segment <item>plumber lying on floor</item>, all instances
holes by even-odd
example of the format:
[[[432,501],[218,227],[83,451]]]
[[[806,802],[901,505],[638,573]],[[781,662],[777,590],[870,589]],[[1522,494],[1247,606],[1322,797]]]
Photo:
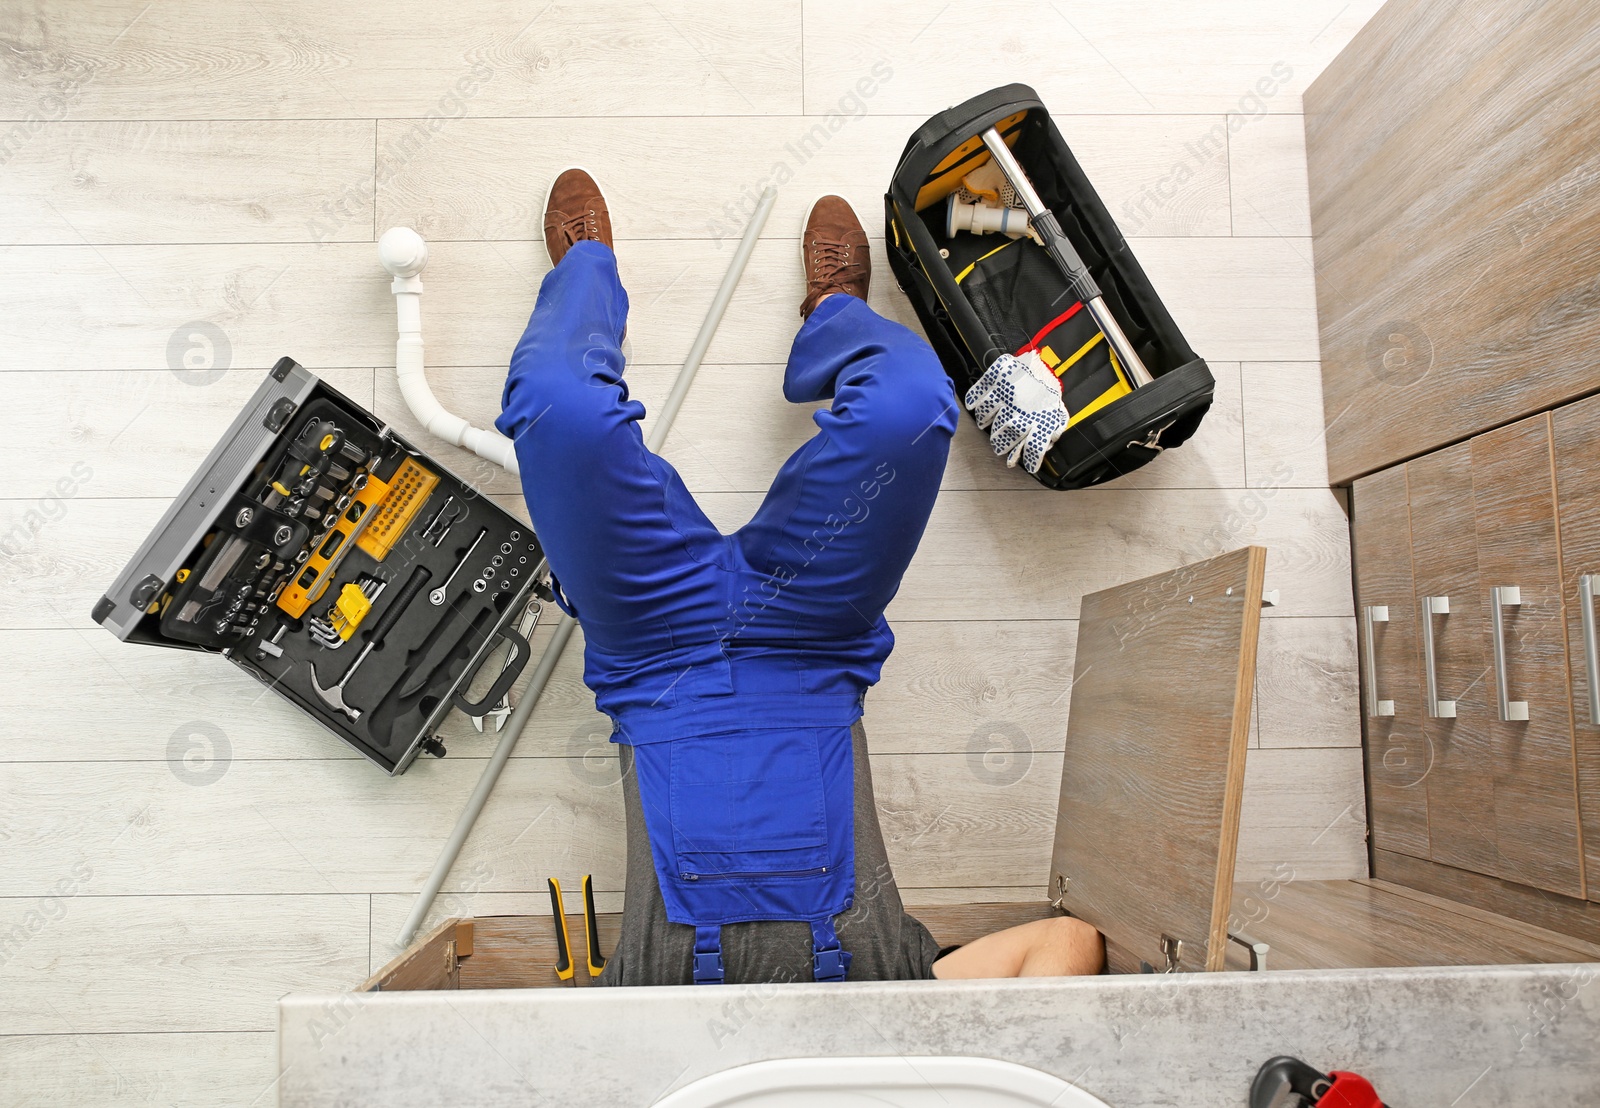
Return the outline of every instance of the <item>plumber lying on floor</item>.
[[[1035,921],[944,951],[902,906],[879,829],[860,715],[894,642],[883,615],[922,536],[937,493],[958,411],[951,383],[927,342],[868,308],[869,244],[847,201],[831,195],[813,205],[801,238],[806,291],[782,389],[790,402],[833,401],[813,417],[820,430],[784,463],[754,518],[730,537],[713,527],[671,465],[647,450],[638,424],[645,408],[628,396],[620,347],[628,314],[605,201],[589,174],[568,169],[551,185],[543,227],[553,265],[511,360],[498,429],[514,441],[531,517],[559,584],[561,606],[580,620],[586,642],[586,682],[614,724],[625,788],[628,867],[621,937],[598,983],[620,985],[1033,976],[1098,973],[1104,948],[1095,928],[1069,917]]]

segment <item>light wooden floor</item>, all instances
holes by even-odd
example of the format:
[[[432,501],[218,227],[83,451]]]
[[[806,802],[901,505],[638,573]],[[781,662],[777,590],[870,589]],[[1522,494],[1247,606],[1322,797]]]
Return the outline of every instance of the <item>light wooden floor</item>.
[[[1046,877],[1080,595],[1252,541],[1270,548],[1267,586],[1282,597],[1263,624],[1257,726],[1248,772],[1239,880],[1364,877],[1364,829],[1347,527],[1325,476],[1300,93],[1378,5],[1372,0],[950,5],[833,0],[673,3],[461,1],[450,4],[12,0],[0,9],[0,473],[0,1044],[0,1104],[272,1104],[274,1000],[289,990],[352,987],[391,956],[397,927],[495,741],[453,721],[449,757],[389,780],[217,658],[124,646],[90,623],[88,611],[275,358],[288,353],[410,432],[392,377],[394,309],[372,239],[390,224],[412,223],[431,240],[424,324],[434,388],[477,422],[495,415],[503,367],[546,268],[536,210],[555,171],[582,162],[607,187],[632,303],[630,379],[647,404],[664,396],[743,224],[739,202],[776,177],[782,197],[666,452],[721,526],[736,527],[811,424],[777,392],[801,287],[793,240],[802,211],[820,191],[843,192],[879,241],[882,193],[905,137],[932,112],[1011,79],[1037,86],[1181,325],[1218,376],[1217,403],[1195,441],[1126,481],[1082,493],[1051,493],[999,465],[964,421],[929,534],[891,612],[900,644],[868,706],[878,801],[897,876],[911,903],[1038,898]],[[620,789],[571,649],[437,907],[441,913],[542,910],[544,876],[595,873],[603,910],[618,907],[623,878]],[[915,325],[880,256],[873,305]],[[463,459],[461,467],[522,513],[515,483]],[[197,331],[212,335],[215,372],[183,368]]]

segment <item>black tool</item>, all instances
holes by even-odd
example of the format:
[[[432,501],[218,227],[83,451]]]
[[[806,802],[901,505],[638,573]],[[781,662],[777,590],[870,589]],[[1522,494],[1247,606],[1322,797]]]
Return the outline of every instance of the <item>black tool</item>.
[[[588,971],[591,978],[598,977],[606,966],[606,959],[601,955],[597,921],[592,886],[592,875],[585,874],[582,880],[582,888],[584,900],[584,913],[587,948]]]
[[[433,647],[419,663],[409,671],[409,675],[397,692],[402,701],[422,690],[429,682],[433,674],[456,655],[463,643],[487,621],[492,621],[493,613],[489,608],[480,609],[466,626],[457,631],[443,633],[443,628],[452,626],[460,614],[460,609],[454,607],[440,625],[441,631],[435,639]]]
[[[558,979],[562,981],[572,980],[574,976],[574,967],[571,956],[567,925],[559,882],[554,877],[548,879],[558,952],[558,958],[555,969]]]
[[[1311,1108],[1322,1105],[1344,1108],[1384,1108],[1375,1090],[1364,1077],[1351,1072],[1331,1071],[1326,1074],[1291,1056],[1277,1056],[1263,1064],[1252,1083],[1249,1102],[1250,1108]]]
[[[399,620],[409,605],[425,586],[431,577],[431,572],[424,566],[418,565],[404,587],[369,634],[361,652],[333,689],[324,689],[319,683],[313,662],[311,669],[311,683],[314,690],[325,703],[344,714],[352,721],[360,720],[363,711],[346,703],[343,696],[344,687],[372,651],[381,644],[387,634]]]
[[[425,693],[434,669],[418,664],[404,664],[399,675],[377,698],[378,704],[366,724],[371,740],[387,747],[396,727],[420,728],[427,717],[438,705],[438,698]],[[417,647],[407,652],[404,662],[414,658],[427,658],[431,667],[438,658],[451,659],[460,643],[461,630],[453,628],[460,611],[453,607],[443,615]],[[449,650],[441,654],[435,647],[450,634]]]

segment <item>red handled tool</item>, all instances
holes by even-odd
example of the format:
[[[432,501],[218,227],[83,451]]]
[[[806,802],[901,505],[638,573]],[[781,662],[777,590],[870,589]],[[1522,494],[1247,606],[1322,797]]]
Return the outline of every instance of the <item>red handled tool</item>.
[[[1386,1108],[1373,1087],[1365,1078],[1355,1073],[1335,1070],[1325,1074],[1294,1057],[1280,1056],[1267,1061],[1261,1068],[1252,1083],[1249,1102],[1250,1108]]]

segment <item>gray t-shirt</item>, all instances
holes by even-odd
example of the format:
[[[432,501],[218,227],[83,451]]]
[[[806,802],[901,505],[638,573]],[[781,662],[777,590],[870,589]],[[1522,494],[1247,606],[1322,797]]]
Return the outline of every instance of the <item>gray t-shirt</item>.
[[[855,799],[854,809],[856,889],[852,908],[834,918],[841,946],[854,956],[846,980],[923,979],[932,977],[931,966],[940,950],[924,925],[904,910],[886,855],[874,797],[864,727],[858,722],[852,729]],[[649,985],[692,984],[693,926],[668,922],[652,857],[630,747],[619,743],[627,825],[627,876],[621,935],[597,983],[603,985]],[[799,982],[812,980],[812,940],[809,925],[801,921],[758,921],[724,925],[721,938],[727,983]]]

